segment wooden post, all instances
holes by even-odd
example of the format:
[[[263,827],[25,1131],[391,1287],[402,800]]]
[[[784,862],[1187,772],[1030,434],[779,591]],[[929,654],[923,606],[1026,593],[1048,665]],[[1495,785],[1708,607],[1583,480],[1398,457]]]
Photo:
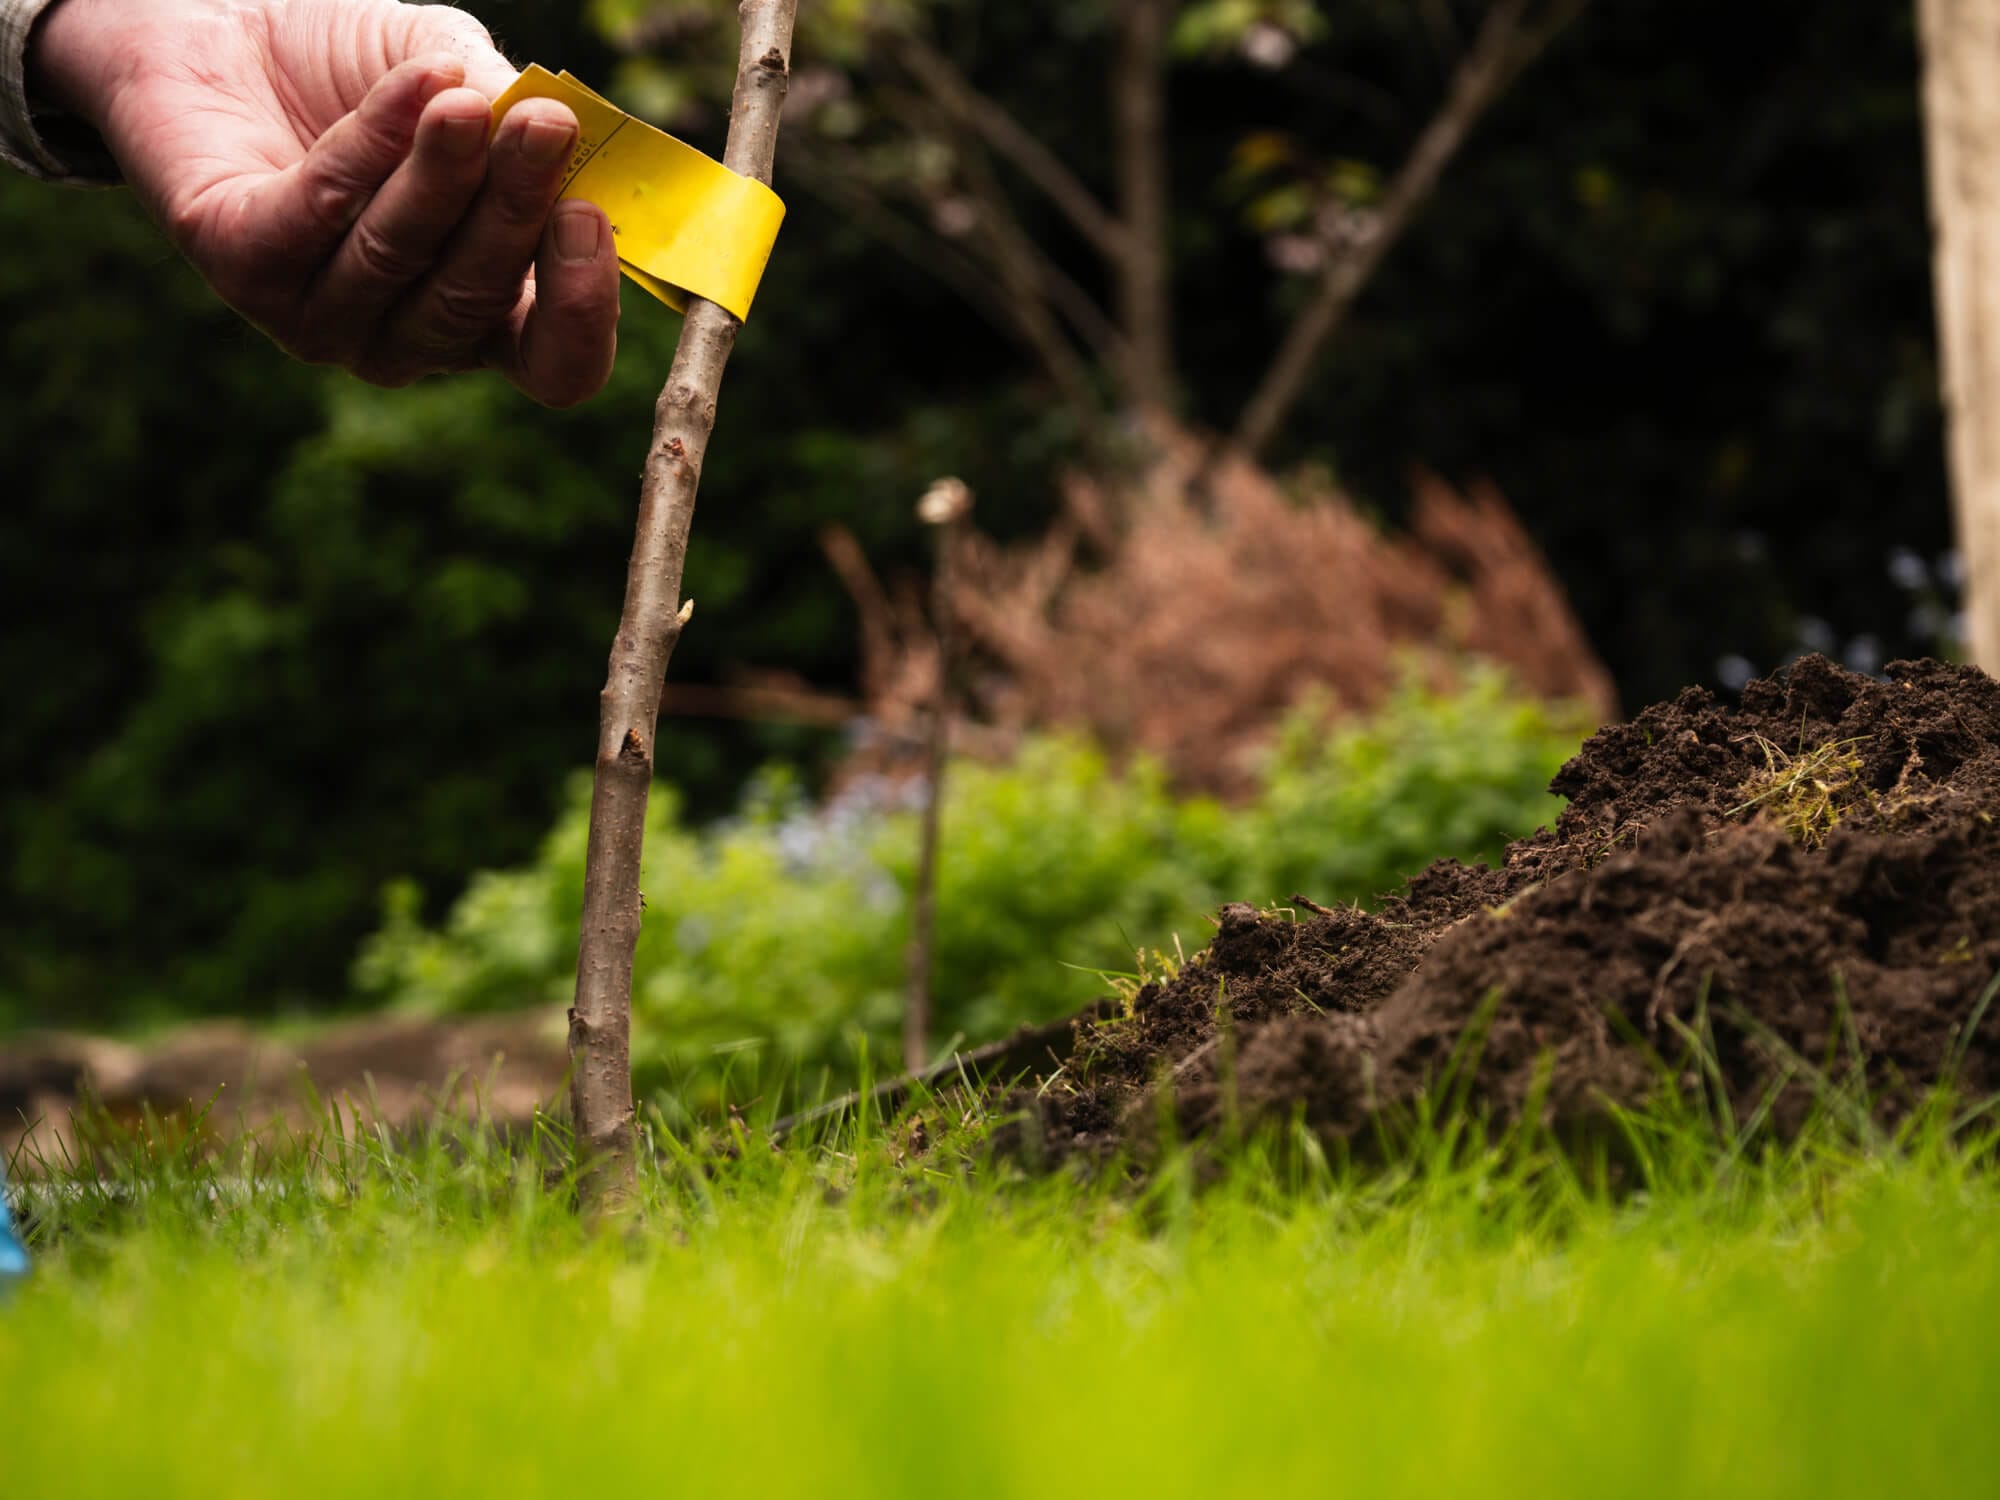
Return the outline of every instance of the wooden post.
[[[1948,437],[1948,460],[1958,548],[1964,567],[1967,659],[2000,676],[2000,7],[1991,0],[1919,0],[1929,190],[1933,225],[1935,306]]]
[[[575,1001],[570,1013],[572,1102],[586,1208],[614,1210],[629,1198],[636,1181],[630,1051],[632,967],[641,921],[640,873],[659,704],[670,654],[693,609],[679,594],[701,467],[716,415],[718,392],[740,325],[725,308],[690,297],[676,353],[655,409],[654,433],[644,469],[624,604],[600,701],[600,725],[591,808]],[[723,163],[737,173],[770,183],[788,72],[796,0],[741,0],[739,65]]]

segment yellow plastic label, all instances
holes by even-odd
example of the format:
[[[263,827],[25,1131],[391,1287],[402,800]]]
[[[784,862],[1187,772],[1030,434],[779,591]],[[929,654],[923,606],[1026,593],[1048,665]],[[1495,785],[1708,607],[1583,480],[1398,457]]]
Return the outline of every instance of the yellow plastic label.
[[[784,204],[768,186],[731,171],[692,147],[628,115],[566,73],[557,76],[533,64],[493,104],[495,126],[513,104],[527,98],[553,98],[567,104],[579,122],[580,134],[560,196],[584,199],[602,208],[611,222],[623,273],[676,311],[684,311],[689,292],[719,304],[741,320],[746,318],[784,215]]]

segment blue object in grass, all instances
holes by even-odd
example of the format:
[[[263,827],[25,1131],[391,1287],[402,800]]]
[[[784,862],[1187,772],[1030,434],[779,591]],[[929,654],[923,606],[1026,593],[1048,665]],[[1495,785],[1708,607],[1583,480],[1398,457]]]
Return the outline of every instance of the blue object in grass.
[[[25,1275],[29,1267],[28,1258],[14,1231],[4,1192],[4,1179],[0,1179],[0,1289],[12,1280]]]

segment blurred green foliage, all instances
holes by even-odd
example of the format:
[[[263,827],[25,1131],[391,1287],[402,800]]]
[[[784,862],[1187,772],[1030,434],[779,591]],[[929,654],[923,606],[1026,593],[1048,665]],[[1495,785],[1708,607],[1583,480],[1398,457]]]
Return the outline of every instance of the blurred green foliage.
[[[1474,671],[1463,691],[1441,698],[1406,685],[1377,716],[1328,731],[1315,710],[1296,715],[1263,770],[1258,798],[1242,808],[1175,798],[1149,765],[1116,774],[1093,747],[1060,739],[1037,741],[1010,767],[955,764],[946,782],[934,962],[935,1044],[992,1039],[1019,1024],[1056,1018],[1106,991],[1097,971],[1132,971],[1138,947],[1195,950],[1207,942],[1206,914],[1229,899],[1283,905],[1295,891],[1324,902],[1373,899],[1439,856],[1494,859],[1503,843],[1551,819],[1558,806],[1545,785],[1579,740],[1578,726],[1509,694],[1498,672]],[[851,1082],[863,1047],[883,1066],[896,1056],[915,845],[914,789],[857,783],[823,809],[810,804],[786,775],[758,779],[742,816],[707,832],[688,828],[670,788],[658,788],[650,806],[643,888],[654,902],[638,946],[634,985],[636,1067],[678,1104],[713,1105],[726,1077],[733,1091],[803,1084],[808,1093]],[[389,888],[384,927],[366,946],[357,972],[361,989],[390,1003],[434,1013],[566,1001],[572,988],[587,829],[588,783],[579,777],[565,813],[531,866],[479,875],[437,929],[423,925],[418,891],[406,881]]]
[[[338,1004],[385,879],[410,874],[440,914],[469,871],[526,859],[562,808],[564,779],[587,758],[629,537],[630,498],[676,322],[633,296],[612,390],[578,412],[539,412],[485,376],[383,394],[286,361],[213,301],[123,197],[0,178],[0,491],[0,1022],[123,1023],[166,1012],[280,1010]],[[1708,676],[1724,651],[1772,664],[1816,614],[1842,639],[1874,633],[1888,654],[1920,642],[1882,559],[1899,542],[1930,558],[1947,546],[1911,7],[1624,0],[1598,4],[1483,125],[1332,347],[1277,456],[1322,462],[1393,518],[1410,461],[1497,477],[1551,557],[1633,705]],[[834,689],[852,681],[852,612],[814,544],[828,520],[849,524],[887,573],[923,563],[909,502],[938,472],[960,472],[979,489],[981,524],[1008,536],[1038,528],[1055,505],[1049,474],[1074,439],[1014,350],[954,299],[808,193],[779,155],[790,220],[729,376],[687,574],[701,613],[675,656],[677,678],[713,682],[739,666],[785,667]],[[1304,286],[1273,271],[1230,164],[1249,135],[1311,141],[1356,184],[1392,169],[1436,99],[1446,67],[1419,5],[1316,6],[1324,30],[1276,77],[1230,50],[1230,28],[1298,6],[1191,5],[1172,86],[1176,276],[1189,415],[1226,421],[1260,370]],[[1095,186],[1107,184],[1100,0],[1023,5],[927,4],[940,44]],[[732,807],[750,767],[785,758],[811,782],[835,741],[800,729],[670,721],[659,754],[690,824]],[[513,54],[609,80],[619,58],[604,32],[658,9],[604,2],[604,30],[579,6],[472,0]],[[724,119],[712,96],[677,128],[714,151]]]

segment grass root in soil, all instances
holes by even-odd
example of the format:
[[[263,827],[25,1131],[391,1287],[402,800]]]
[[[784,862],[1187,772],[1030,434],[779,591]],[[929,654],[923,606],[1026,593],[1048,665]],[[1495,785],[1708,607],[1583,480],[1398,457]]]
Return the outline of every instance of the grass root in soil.
[[[1508,1124],[1530,1111],[1560,1135],[1583,1137],[1668,1088],[1725,1095],[1739,1123],[1765,1109],[1776,1128],[1792,1131],[1835,1088],[1886,1123],[1946,1078],[1971,1100],[2000,1092],[2000,957],[2000,684],[1972,667],[1897,662],[1877,681],[1812,656],[1746,688],[1737,707],[1695,687],[1591,738],[1551,785],[1569,801],[1556,826],[1510,846],[1499,869],[1439,861],[1374,911],[1224,908],[1211,946],[1169,978],[1080,1017],[1062,1070],[1019,1096],[1013,1143],[1053,1157],[1150,1149],[1168,1112],[1182,1136],[1301,1117],[1325,1139],[1350,1139],[1410,1112],[1449,1073],[1473,1110]]]

